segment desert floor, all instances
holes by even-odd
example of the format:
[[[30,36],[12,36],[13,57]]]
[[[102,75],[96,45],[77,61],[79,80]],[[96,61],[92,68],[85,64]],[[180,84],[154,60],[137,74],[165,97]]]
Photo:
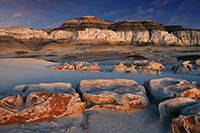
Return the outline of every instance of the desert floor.
[[[148,51],[145,52],[145,49],[139,48],[136,50],[130,48],[124,49],[125,52],[120,53],[116,53],[106,57],[102,55],[91,59],[92,55],[84,54],[84,57],[80,52],[73,55],[69,52],[64,54],[64,53],[54,56],[38,56],[34,58],[30,58],[33,54],[28,58],[22,58],[29,55],[21,55],[16,58],[16,55],[8,58],[6,55],[0,57],[0,96],[8,94],[11,89],[17,85],[28,84],[48,83],[59,82],[72,83],[74,89],[76,88],[81,80],[86,79],[131,79],[136,81],[143,86],[145,80],[168,77],[179,79],[184,79],[190,81],[196,81],[200,82],[200,72],[195,71],[184,74],[175,74],[171,69],[172,65],[179,61],[176,57],[184,57],[183,60],[187,57],[192,59],[200,54],[199,47],[191,49],[185,48],[175,48],[171,47],[168,49],[157,48],[158,53],[152,48]],[[83,113],[70,115],[60,118],[38,123],[24,124],[5,126],[0,126],[0,132],[96,132],[94,133],[103,132],[147,132],[160,133],[169,132],[169,126],[161,123],[158,112],[157,105],[151,104],[148,108],[135,110],[127,112],[118,112],[100,109],[87,111]],[[147,58],[151,60],[162,60],[166,68],[167,69],[161,71],[162,75],[144,75],[128,73],[122,73],[112,72],[112,66],[120,61],[125,61],[129,64],[138,59],[144,59]],[[47,68],[58,64],[59,63],[80,61],[84,59],[88,61],[97,61],[104,71],[96,72],[51,70]],[[102,53],[101,49],[98,53]],[[147,50],[150,47],[146,47]],[[85,129],[91,129],[89,130],[83,130]],[[101,58],[102,56],[106,58]]]

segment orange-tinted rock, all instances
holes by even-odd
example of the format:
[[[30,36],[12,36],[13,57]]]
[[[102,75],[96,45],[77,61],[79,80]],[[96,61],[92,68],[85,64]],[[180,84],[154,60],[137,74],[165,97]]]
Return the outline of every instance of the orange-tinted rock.
[[[155,79],[147,81],[145,81],[144,85],[149,93],[151,98],[152,102],[157,103],[158,103],[166,99],[177,97],[187,97],[195,99],[199,99],[200,97],[200,90],[193,84],[185,80],[169,78],[163,78],[159,79]]]
[[[186,107],[197,103],[198,102],[193,99],[189,98],[179,97],[181,98],[175,98],[168,100],[165,101],[160,103],[159,105],[159,109],[160,117],[161,121],[165,123],[170,123],[172,119],[179,116],[180,115],[180,111],[184,108]]]
[[[156,61],[152,61],[146,66],[140,66],[136,67],[137,71],[142,74],[147,74],[160,75],[160,71],[166,68],[160,63],[154,62]]]
[[[192,65],[188,63],[190,63],[190,61],[186,61],[177,66],[173,66],[174,71],[175,69],[175,74],[187,73],[188,71],[192,71],[193,69],[192,70]]]
[[[74,66],[69,64],[65,64],[64,66],[52,67],[49,69],[56,70],[74,70],[75,69]]]
[[[14,96],[10,96],[3,98],[0,102],[0,107],[11,111],[13,112],[17,112],[20,107],[24,104],[22,97],[19,95],[12,95]]]
[[[180,114],[181,114],[178,118],[174,118],[172,121],[172,131],[175,133],[189,132],[193,133],[193,132],[195,133],[200,132],[200,102],[196,103],[198,104],[194,104],[186,107],[182,109]]]
[[[81,102],[78,93],[75,92],[75,90],[73,91],[70,90],[69,93],[63,93],[51,92],[52,90],[51,88],[48,92],[39,91],[35,92],[31,92],[26,98],[25,104],[24,106],[17,101],[21,101],[22,100],[14,101],[18,104],[13,104],[12,100],[16,95],[12,97],[7,97],[1,100],[0,103],[3,103],[8,100],[4,100],[7,99],[12,99],[10,101],[11,104],[16,106],[15,112],[7,108],[1,106],[0,111],[0,125],[6,125],[23,123],[38,122],[42,121],[61,117],[70,114],[83,112],[83,111],[85,107],[85,103]],[[18,99],[23,99],[18,95],[17,95]],[[72,89],[70,88],[64,88],[67,89]]]
[[[86,102],[87,107],[91,109],[100,108],[123,111],[132,110],[134,109],[147,107],[149,103],[147,96],[146,98],[146,93],[145,88],[133,80],[120,79],[110,80],[106,80],[100,79],[98,80],[82,80],[80,83],[78,90],[82,95],[82,99]]]
[[[125,70],[126,72],[135,73],[137,72],[136,67],[135,65],[131,64],[131,66],[126,68]]]
[[[151,61],[148,65],[147,67],[151,69],[157,70],[161,71],[159,70],[162,70],[166,68],[160,63],[154,62],[156,61]]]
[[[114,65],[113,68],[114,68],[113,71],[120,72],[125,72],[127,68],[128,67],[124,65],[124,62],[120,62],[119,65]]]
[[[196,67],[197,66],[200,66],[200,59],[197,59],[195,62]]]
[[[100,71],[101,67],[99,65],[98,67],[98,63],[94,62],[91,64],[87,62],[79,62],[81,63],[76,63],[76,68],[75,66],[77,72],[78,71]]]
[[[175,133],[199,133],[200,131],[200,116],[195,115],[185,116],[181,115],[177,118],[174,118],[172,122],[172,132]]]

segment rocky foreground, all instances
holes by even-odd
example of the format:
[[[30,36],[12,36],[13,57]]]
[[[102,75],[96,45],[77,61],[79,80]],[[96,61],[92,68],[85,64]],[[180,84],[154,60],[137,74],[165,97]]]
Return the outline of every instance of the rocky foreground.
[[[189,82],[185,80],[166,78],[159,79],[155,79],[146,81],[143,87],[134,80],[120,79],[108,80],[104,79],[90,80],[82,80],[76,89],[73,89],[71,83],[55,83],[43,84],[21,85],[17,86],[10,91],[10,93],[3,96],[0,101],[0,124],[1,126],[13,124],[38,122],[55,118],[63,117],[63,116],[75,113],[86,112],[90,110],[101,109],[107,109],[115,111],[127,111],[146,108],[152,103],[156,103],[158,105],[161,121],[170,125],[171,129],[174,133],[189,132],[200,132],[200,101],[199,103],[200,95],[200,85],[196,82]],[[90,130],[88,127],[83,126],[84,130]]]
[[[21,51],[33,51],[53,49],[60,49],[68,45],[97,44],[127,45],[140,45],[138,46],[146,45],[150,45],[167,46],[171,45],[190,46],[196,46],[200,45],[200,30],[196,29],[187,29],[181,26],[166,26],[153,21],[145,20],[131,20],[127,21],[115,22],[103,20],[94,16],[83,16],[85,17],[75,18],[64,22],[62,26],[54,29],[33,29],[28,27],[22,26],[11,27],[5,28],[0,28],[0,51],[11,50],[11,49]]]

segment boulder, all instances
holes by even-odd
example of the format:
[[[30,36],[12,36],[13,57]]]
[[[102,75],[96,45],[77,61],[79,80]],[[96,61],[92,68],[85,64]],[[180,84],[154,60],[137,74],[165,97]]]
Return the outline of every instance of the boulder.
[[[183,108],[181,111],[181,115],[186,115],[184,116],[193,115],[200,115],[200,102],[197,102],[199,103]]]
[[[198,104],[194,104],[186,107],[182,109],[180,114],[181,114],[178,118],[174,118],[172,121],[172,130],[174,133],[191,132],[200,132],[200,102],[196,103]]]
[[[196,59],[198,60],[195,60],[195,64],[196,66],[200,66],[200,59]]]
[[[172,132],[175,133],[199,133],[200,131],[200,116],[193,115],[187,116],[180,115],[178,118],[174,118],[172,121]]]
[[[124,62],[120,62],[119,65],[114,65],[113,67],[113,71],[118,72],[125,72],[127,68],[128,67],[124,65]]]
[[[160,63],[154,62],[156,61],[151,61],[148,65],[147,67],[152,69],[160,71],[161,70],[165,69],[165,67]]]
[[[173,68],[172,68],[175,72],[175,74],[179,74],[186,73],[190,71],[193,71],[192,66],[193,65],[188,63],[190,63],[190,61],[186,61],[182,63],[177,66],[173,66]]]
[[[198,102],[193,99],[189,98],[179,97],[181,98],[176,98],[164,101],[159,104],[159,108],[160,118],[163,123],[167,123],[169,124],[173,118],[178,117],[180,114],[180,112],[183,108],[197,103]]]
[[[62,83],[60,87],[58,82],[55,86],[52,82],[52,84],[55,88],[56,89],[50,88],[48,91],[48,86],[52,86],[47,84],[47,86],[43,85],[42,87],[37,87],[40,88],[44,88],[40,90],[42,91],[38,91],[36,86],[40,86],[40,84],[38,85],[27,85],[25,90],[24,88],[23,90],[23,86],[15,87],[15,93],[18,92],[21,94],[19,95],[15,95],[6,97],[1,100],[0,101],[0,125],[9,125],[14,124],[25,123],[38,122],[56,118],[62,117],[69,114],[84,112],[83,111],[85,107],[85,103],[81,102],[79,95],[75,91],[68,83],[65,87]],[[66,91],[58,92],[55,91],[59,88],[67,90]],[[22,96],[19,96],[21,95],[26,95],[25,102],[23,102]],[[33,87],[37,89],[34,91]]]
[[[48,69],[57,70],[74,70],[75,69],[74,66],[67,63],[62,66],[55,67],[51,67]]]
[[[127,73],[136,73],[137,72],[136,67],[135,65],[131,64],[131,66],[126,68],[125,71]]]
[[[162,78],[160,79],[155,79],[147,81],[145,81],[144,85],[149,95],[152,102],[154,103],[158,103],[166,99],[177,97],[189,97],[193,99],[199,99],[200,97],[200,92],[199,88],[196,88],[197,86],[185,80],[169,78]]]
[[[194,70],[196,71],[200,71],[200,66],[195,66]]]
[[[76,69],[76,71],[100,71],[101,67],[99,66],[97,62],[94,62],[91,64],[87,62],[79,62],[81,63],[77,62],[75,67]]]
[[[151,61],[150,64],[149,62],[147,66],[139,66],[136,68],[139,73],[143,74],[147,74],[160,75],[161,74],[160,71],[166,68],[160,63],[154,62],[156,61]]]
[[[99,79],[97,80],[82,80],[79,85],[77,89],[78,91],[82,96],[83,101],[86,103],[87,108],[92,109],[100,108],[113,110],[124,111],[132,110],[140,108],[143,108],[148,106],[149,102],[148,98],[146,96],[146,92],[144,87],[140,85],[135,81],[133,80],[121,79],[109,80]]]

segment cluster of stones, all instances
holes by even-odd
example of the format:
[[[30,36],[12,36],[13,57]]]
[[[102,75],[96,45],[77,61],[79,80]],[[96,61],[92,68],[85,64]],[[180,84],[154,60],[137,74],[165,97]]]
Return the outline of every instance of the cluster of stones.
[[[83,62],[84,61],[80,62],[76,62],[76,65],[73,65],[66,63],[64,65],[56,67],[51,67],[48,69],[57,70],[69,70],[84,71],[100,71],[101,67],[99,66],[97,62],[93,62],[92,64],[87,62]]]
[[[144,84],[145,87],[147,92],[148,93],[152,103],[154,103],[158,104],[159,108],[160,118],[162,122],[170,124],[171,122],[171,128],[174,133],[191,132],[200,132],[200,100],[199,102],[200,96],[200,85],[196,82],[192,82],[192,83],[185,80],[176,79],[168,78],[164,78],[162,79],[155,79],[147,81]]]
[[[146,94],[145,88],[133,80],[119,79],[114,80],[84,80],[80,82],[79,86],[76,91],[70,83],[45,83],[29,85],[21,85],[17,86],[8,94],[4,96],[0,101],[0,126],[7,125],[23,123],[39,122],[42,121],[62,117],[71,114],[76,113],[80,113],[84,111],[85,107],[90,110],[92,109],[101,108],[113,110],[124,111],[132,110],[146,107],[150,104]],[[81,96],[83,101],[82,102],[80,96]]]
[[[156,79],[145,81],[144,86],[142,86],[133,80],[123,79],[108,79],[86,80],[81,81],[75,90],[70,83],[45,83],[29,85],[20,85],[13,88],[11,92],[3,97],[0,101],[0,126],[14,124],[25,123],[38,122],[55,118],[63,117],[63,116],[75,113],[81,113],[85,110],[102,109],[107,109],[117,111],[128,111],[136,109],[141,109],[147,107],[151,102],[158,105],[161,121],[165,123],[171,124],[171,128],[174,133],[181,132],[200,132],[200,85],[196,82],[189,82],[185,80],[168,78],[164,78],[160,79]]]
[[[114,65],[113,68],[114,68],[113,71],[120,72],[134,73],[138,73],[137,72],[141,74],[152,74],[159,75],[161,74],[160,71],[166,68],[160,63],[158,63],[154,61],[152,61],[148,63],[148,60],[143,60],[145,61],[135,61],[134,64],[136,65],[131,64],[131,66],[129,67],[125,66],[124,63],[125,62],[120,62],[119,65]]]

